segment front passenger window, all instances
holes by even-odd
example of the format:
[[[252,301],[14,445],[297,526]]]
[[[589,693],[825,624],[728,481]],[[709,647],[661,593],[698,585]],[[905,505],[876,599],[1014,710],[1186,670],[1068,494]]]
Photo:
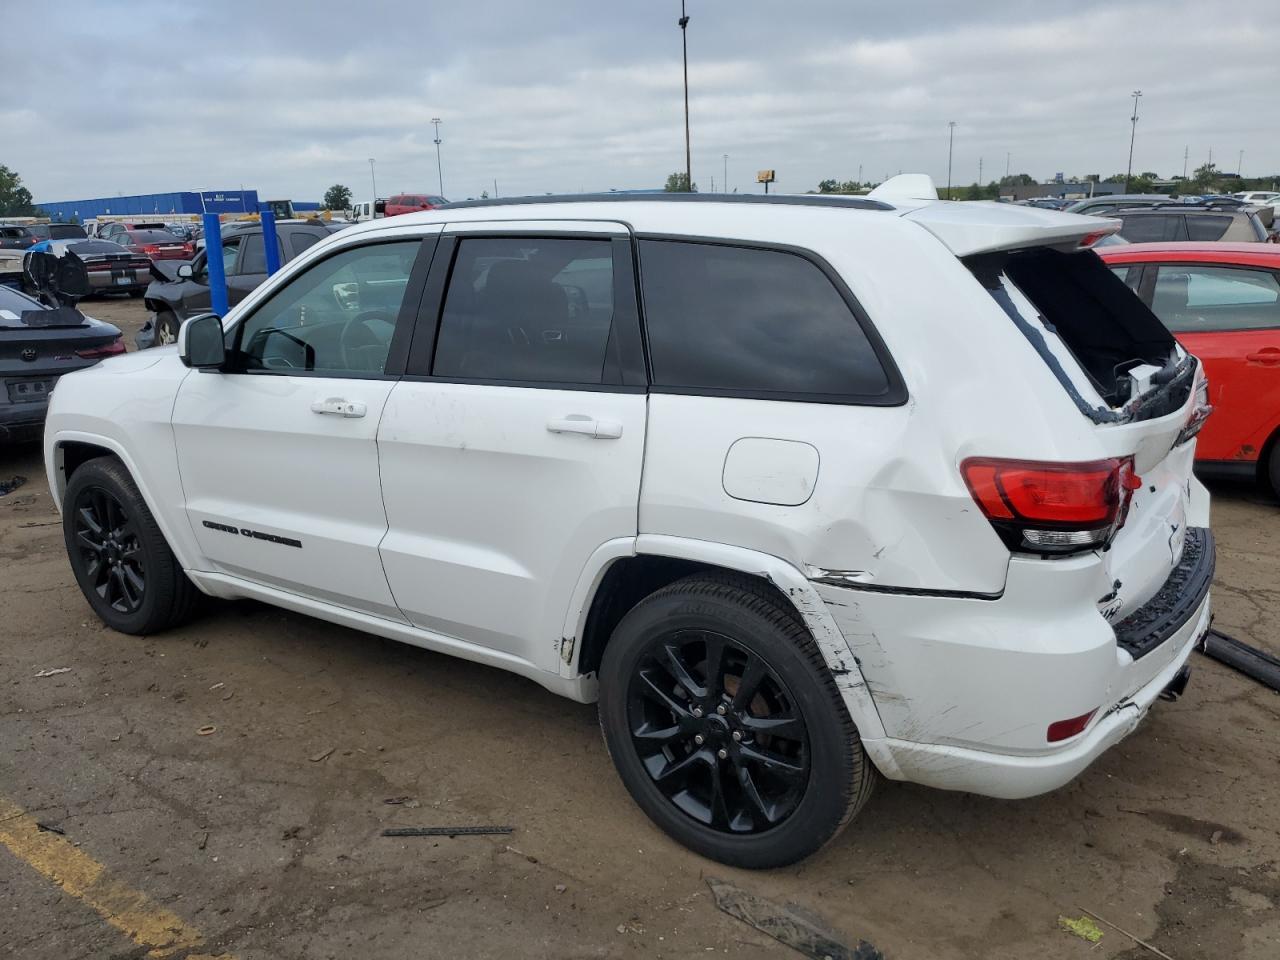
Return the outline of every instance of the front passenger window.
[[[377,376],[383,373],[413,265],[421,244],[418,240],[374,244],[348,249],[320,261],[288,281],[239,326],[235,362],[238,371],[335,376]]]

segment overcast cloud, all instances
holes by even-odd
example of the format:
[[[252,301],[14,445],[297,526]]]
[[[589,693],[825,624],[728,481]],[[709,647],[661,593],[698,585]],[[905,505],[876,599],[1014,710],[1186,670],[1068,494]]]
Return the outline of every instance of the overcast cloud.
[[[18,171],[38,201],[203,188],[256,188],[262,196],[318,200],[327,186],[341,181],[363,199],[370,193],[369,157],[376,158],[378,193],[435,190],[436,168],[431,117],[441,117],[445,195],[458,200],[497,187],[502,195],[659,186],[684,163],[678,0],[469,0],[463,3],[374,0],[283,3],[65,2],[6,4],[0,93],[0,162]],[[901,170],[947,179],[947,121],[955,120],[954,182],[964,183],[999,178],[1007,166],[1039,176],[1123,172],[1129,144],[1130,91],[1143,89],[1133,169],[1178,174],[1189,146],[1191,170],[1212,154],[1221,169],[1234,170],[1241,149],[1247,176],[1280,172],[1280,116],[1274,103],[1280,74],[1276,0],[1244,0],[1229,7],[1201,2],[990,0],[872,4],[833,0],[688,0],[693,174],[701,189],[723,188],[723,154],[729,154],[729,187],[755,191],[755,170],[777,168],[779,190],[803,192],[825,177],[876,179]]]

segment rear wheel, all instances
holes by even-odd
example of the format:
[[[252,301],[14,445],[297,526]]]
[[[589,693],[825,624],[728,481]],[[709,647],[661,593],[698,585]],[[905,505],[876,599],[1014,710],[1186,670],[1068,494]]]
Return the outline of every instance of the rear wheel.
[[[745,576],[696,576],[676,582],[642,601],[623,618],[606,648],[600,671],[600,718],[607,745],[624,784],[647,815],[683,844],[712,859],[752,869],[781,866],[807,857],[837,835],[870,796],[875,774],[817,647],[793,610]]]
[[[1280,499],[1280,437],[1277,437],[1272,443],[1267,465],[1267,478],[1275,495]]]
[[[63,508],[64,540],[76,580],[94,612],[109,626],[123,633],[147,634],[175,626],[188,617],[198,593],[175,558],[125,466],[115,457],[101,457],[87,462],[73,473],[65,494]]]
[[[142,297],[145,291],[144,289],[135,289],[129,291],[129,296],[132,298],[138,298]]]

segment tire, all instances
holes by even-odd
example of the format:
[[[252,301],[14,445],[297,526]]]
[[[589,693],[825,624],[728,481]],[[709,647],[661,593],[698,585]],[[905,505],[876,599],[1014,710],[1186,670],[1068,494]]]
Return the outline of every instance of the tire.
[[[1280,436],[1272,442],[1266,469],[1266,478],[1272,491],[1276,497],[1280,499]]]
[[[117,458],[110,456],[91,459],[72,473],[63,500],[63,537],[74,574],[84,596],[100,619],[112,629],[129,634],[148,634],[174,627],[190,617],[198,592],[179,565],[129,473]]]
[[[155,327],[153,334],[153,346],[160,346],[177,342],[178,331],[180,324],[175,314],[169,310],[161,310],[156,314]]]
[[[134,289],[129,291],[129,296],[132,298],[139,298],[143,296],[145,289]]]
[[[599,715],[605,741],[622,781],[643,811],[662,829],[689,848],[709,858],[738,867],[767,868],[788,865],[809,856],[836,836],[869,799],[877,775],[816,645],[794,610],[748,576],[699,574],[675,582],[644,599],[625,615],[606,646],[600,670]],[[707,669],[718,659],[720,670]]]

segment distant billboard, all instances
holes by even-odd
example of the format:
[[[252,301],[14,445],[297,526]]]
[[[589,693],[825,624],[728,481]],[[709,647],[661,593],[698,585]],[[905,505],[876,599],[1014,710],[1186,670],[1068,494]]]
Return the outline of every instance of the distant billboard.
[[[757,174],[757,182],[766,184],[775,182],[775,170],[769,169],[767,170],[760,170]]]

